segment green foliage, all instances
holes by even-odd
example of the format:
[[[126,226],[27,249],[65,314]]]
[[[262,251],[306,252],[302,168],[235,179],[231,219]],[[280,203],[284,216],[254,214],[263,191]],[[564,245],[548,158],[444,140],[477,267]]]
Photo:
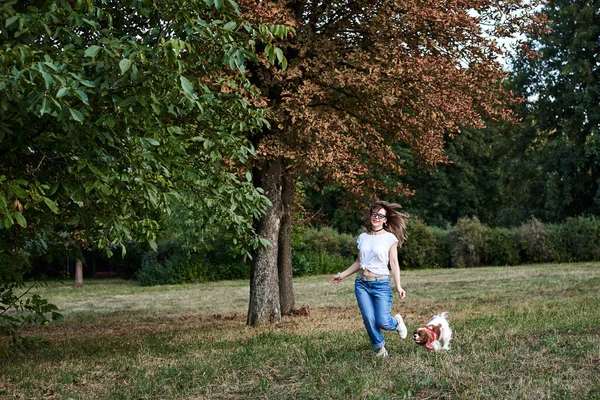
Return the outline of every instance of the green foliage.
[[[420,218],[412,218],[408,221],[407,230],[410,233],[407,239],[399,250],[399,259],[401,268],[413,269],[444,267],[448,265],[437,257],[444,247],[446,238],[438,236],[434,230],[426,225]]]
[[[596,0],[577,2],[562,0],[551,0],[545,6],[542,11],[548,15],[550,30],[533,41],[530,46],[539,52],[542,57],[536,58],[518,56],[514,62],[511,89],[527,100],[518,111],[524,118],[524,126],[514,134],[506,175],[508,193],[515,199],[515,212],[523,208],[543,221],[557,223],[564,221],[568,217],[583,215],[597,215],[600,211],[600,151],[600,103],[597,98],[600,88],[600,70],[597,66],[600,49],[600,20],[598,16],[600,1]]]
[[[319,229],[311,228],[305,229],[301,229],[302,237],[298,239],[298,233],[293,234],[294,241],[293,242],[292,263],[294,276],[335,273],[346,268],[356,260],[357,252],[357,247],[356,238],[348,234],[339,233],[332,228],[324,227]]]
[[[563,237],[566,238],[567,246],[573,261],[592,261],[600,259],[600,220],[595,217],[585,218],[581,217],[567,219],[563,224]]]
[[[412,269],[515,265],[528,263],[553,262],[600,261],[600,224],[598,218],[580,218],[568,219],[564,224],[544,224],[532,217],[519,228],[489,228],[475,218],[462,218],[451,230],[428,226],[418,218],[410,218],[408,225],[408,238],[399,250],[399,259],[402,270]],[[146,255],[143,267],[138,277],[143,284],[158,284],[245,278],[249,277],[249,266],[238,257],[232,256],[236,253],[221,242],[221,234],[215,233],[198,243],[199,252],[190,254],[184,242],[177,240],[159,244],[159,254],[152,252]],[[294,276],[300,276],[336,273],[346,268],[355,261],[357,252],[355,236],[339,233],[333,228],[307,228],[296,225],[292,231],[292,263]]]
[[[335,229],[328,227],[323,227],[318,229],[312,228],[306,230],[303,239],[304,249],[321,253],[326,252],[335,253],[339,253],[345,256],[356,256],[357,252],[357,245],[356,238],[348,234],[338,233]]]
[[[254,220],[264,213],[269,205],[268,200],[252,204],[252,190],[262,194],[262,188],[255,189],[251,181],[247,180],[243,184],[243,190],[237,190],[233,187],[228,188],[220,187],[213,195],[213,199],[202,199],[189,192],[184,193],[181,202],[174,207],[172,213],[163,217],[164,226],[168,228],[168,235],[178,240],[186,251],[205,254],[209,253],[211,258],[210,264],[221,264],[228,263],[230,259],[238,259],[242,256],[251,259],[251,251],[257,249],[261,242],[254,232]],[[223,206],[229,202],[234,202],[228,209]]]
[[[182,250],[181,244],[176,241],[168,241],[160,244],[157,252],[149,252],[142,258],[142,266],[137,275],[137,279],[142,286],[149,286],[163,284],[178,284],[199,281],[202,276],[206,274],[207,267],[200,256],[188,254]]]
[[[449,233],[448,238],[449,248],[453,266],[458,267],[474,267],[482,265],[485,261],[486,249],[485,239],[488,228],[482,224],[477,218],[461,218]]]
[[[548,256],[546,257],[553,262],[570,262],[572,259],[572,254],[569,247],[569,239],[567,235],[565,224],[544,224],[545,240],[545,245]]]
[[[521,261],[525,263],[544,262],[549,260],[550,256],[546,244],[546,233],[544,224],[534,217],[532,217],[519,228],[518,238],[522,250],[521,255]]]
[[[46,3],[36,8],[21,2],[5,2],[0,9],[2,19],[9,22],[1,32],[0,80],[2,131],[0,174],[0,217],[3,221],[2,238],[44,246],[50,241],[72,245],[71,241],[107,249],[130,240],[156,241],[156,213],[169,213],[172,205],[180,196],[178,184],[191,185],[208,198],[213,191],[235,188],[250,197],[249,208],[262,201],[260,194],[246,187],[230,174],[223,174],[220,161],[224,157],[244,161],[252,149],[244,134],[264,125],[264,112],[254,109],[234,88],[252,90],[241,80],[223,80],[222,56],[242,51],[243,43],[220,25],[229,20],[242,22],[230,4],[219,9],[221,21],[210,22],[215,11],[202,2],[192,2],[183,7],[174,0],[159,12],[140,3],[110,2]],[[233,93],[226,95],[215,89],[223,84],[232,87]],[[168,35],[160,26],[168,26]]]
[[[544,224],[533,217],[520,227],[517,235],[521,248],[521,262],[525,263],[546,262],[558,262],[595,261],[600,260],[600,223],[596,217],[579,217],[568,219],[561,224]]]
[[[434,259],[433,264],[442,268],[448,268],[452,266],[450,253],[448,235],[449,237],[449,230],[439,228],[435,227],[431,227],[434,234],[437,245],[435,248],[435,252],[430,256]]]
[[[331,253],[321,253],[314,251],[306,251],[299,253],[294,253],[292,258],[293,272],[294,276],[298,276],[324,274],[334,274],[343,270],[344,270],[354,262],[356,258],[342,256],[341,254]]]
[[[355,234],[363,229],[363,224],[360,223],[360,219],[362,216],[360,211],[350,211],[343,208],[339,208],[334,211],[332,218],[330,220],[331,227],[332,227],[341,232],[351,234]]]
[[[151,250],[149,245],[145,242],[143,243],[135,242],[127,243],[127,250],[125,256],[120,252],[116,252],[110,259],[110,264],[112,268],[121,278],[128,279],[133,279],[140,268],[141,268],[143,259],[146,253]]]
[[[252,231],[252,220],[270,205],[260,190],[255,189],[249,178],[229,172],[227,163],[244,163],[255,151],[247,136],[267,125],[266,113],[251,103],[257,92],[244,75],[246,60],[257,60],[254,44],[285,37],[291,28],[253,25],[242,18],[236,2],[166,0],[157,7],[153,2],[81,1],[32,2],[11,0],[0,2],[0,122],[0,283],[18,281],[30,255],[70,252],[82,247],[103,249],[109,254],[131,242],[146,242],[155,249],[162,215],[171,213],[177,204],[192,204],[195,210],[211,210],[206,223],[217,221],[232,230],[243,253],[260,244]],[[285,63],[277,48],[271,47],[280,65]]]
[[[457,224],[449,230],[428,226],[418,218],[411,218],[407,226],[408,238],[399,250],[399,259],[402,269],[465,267],[472,267],[484,265],[516,265],[526,263],[555,262],[596,261],[600,260],[600,221],[594,217],[586,218],[582,217],[569,219],[562,224],[545,224],[532,217],[519,228],[490,228],[484,225],[476,218],[461,218]],[[337,272],[354,261],[352,253],[348,253],[348,259],[339,256],[345,255],[340,250],[345,242],[356,253],[355,240],[348,235],[340,235],[330,228],[305,229],[302,237],[297,236],[294,244],[293,261],[294,275],[304,275]]]
[[[21,327],[39,324],[47,325],[52,320],[58,320],[62,319],[62,315],[58,312],[58,308],[41,297],[37,294],[29,295],[31,290],[41,285],[40,283],[33,283],[28,287],[22,282],[0,283],[0,336],[6,336],[10,337],[13,344],[26,346],[30,345],[36,340],[30,337],[22,336],[19,332]]]
[[[340,232],[355,235],[363,229],[363,225],[361,219],[363,211],[355,208],[349,208],[348,198],[343,188],[338,185],[330,184],[326,184],[319,188],[318,175],[304,176],[303,181],[307,183],[303,185],[303,196],[308,207],[311,211],[312,219],[320,223],[324,223]],[[317,179],[317,183],[313,182]]]
[[[291,242],[292,248],[295,252],[298,251],[302,251],[306,249],[305,243],[304,241],[304,237],[307,233],[308,229],[311,229],[301,225],[297,224],[293,224],[291,231]]]
[[[401,270],[473,266],[476,261],[474,254],[479,258],[478,264],[503,266],[542,262],[600,261],[600,248],[598,237],[600,229],[598,219],[581,217],[567,220],[564,224],[544,224],[533,218],[519,228],[487,228],[476,220],[461,221],[460,227],[447,230],[428,226],[419,218],[410,218],[408,225],[408,238],[399,250]],[[186,241],[180,239],[158,242],[158,253],[151,251],[142,244],[129,244],[129,250],[124,259],[117,255],[110,262],[121,275],[137,273],[137,277],[142,285],[172,284],[185,282],[225,280],[249,278],[250,266],[234,249],[225,233],[217,229],[203,236],[195,246],[196,250],[191,250]],[[341,234],[331,228],[308,228],[295,225],[292,231],[293,247],[292,260],[294,276],[336,273],[350,265],[356,258],[356,237],[346,234]],[[454,251],[463,258],[452,259],[452,243]],[[456,249],[459,230],[462,236],[459,241],[463,247]]]
[[[496,265],[500,266],[507,265],[516,265],[520,263],[520,250],[517,239],[517,231],[514,229],[497,228],[486,230],[485,235],[485,248],[486,250],[485,265]]]
[[[158,214],[169,213],[188,187],[203,208],[233,208],[248,221],[267,206],[266,199],[246,180],[224,170],[223,159],[245,162],[254,151],[246,135],[266,125],[265,112],[252,106],[250,99],[256,91],[241,74],[232,74],[230,67],[243,74],[243,60],[256,58],[253,52],[254,41],[273,38],[271,31],[254,27],[240,17],[234,2],[224,2],[217,12],[205,2],[167,1],[159,10],[142,2],[61,2],[29,7],[26,2],[7,1],[0,8],[1,19],[7,22],[0,33],[0,118],[0,210],[2,250],[28,246],[46,248],[49,241],[98,247],[108,250],[131,240],[146,241],[155,246]],[[243,235],[252,225],[235,221],[231,225]],[[276,32],[279,38],[288,32],[279,28]],[[241,28],[232,32],[233,23]]]
[[[147,286],[169,284],[177,284],[195,282],[249,278],[250,272],[250,267],[241,260],[230,257],[224,258],[213,249],[202,253],[190,252],[180,240],[172,240],[159,243],[157,252],[151,251],[146,253],[143,257],[140,270],[135,275],[141,286]]]
[[[497,124],[490,123],[488,128],[479,130],[465,128],[454,138],[446,137],[445,151],[451,163],[438,165],[434,167],[423,168],[405,148],[396,149],[407,161],[405,168],[407,172],[402,181],[415,191],[415,195],[402,200],[402,204],[410,214],[422,218],[428,225],[442,227],[448,224],[455,224],[460,218],[476,216],[482,223],[492,226],[497,224],[498,212],[501,206],[501,187],[499,161],[503,154],[500,148],[489,145],[498,141],[498,133]]]

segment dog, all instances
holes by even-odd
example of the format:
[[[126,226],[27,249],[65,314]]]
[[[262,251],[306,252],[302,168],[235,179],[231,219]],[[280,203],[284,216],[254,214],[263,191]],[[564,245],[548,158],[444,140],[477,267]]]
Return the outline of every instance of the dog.
[[[415,328],[413,335],[413,340],[416,344],[424,346],[429,351],[450,350],[450,341],[452,337],[452,331],[446,318],[448,314],[447,312],[442,312],[441,314],[433,316],[430,322],[426,326]]]

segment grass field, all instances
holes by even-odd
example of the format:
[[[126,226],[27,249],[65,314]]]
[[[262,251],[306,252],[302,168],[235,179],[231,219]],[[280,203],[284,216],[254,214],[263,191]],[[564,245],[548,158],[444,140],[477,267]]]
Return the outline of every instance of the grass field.
[[[304,399],[600,399],[600,264],[568,264],[490,268],[408,271],[401,273],[408,298],[401,302],[394,298],[394,311],[402,313],[410,331],[441,311],[448,311],[454,337],[450,352],[431,353],[392,332],[385,334],[390,357],[376,360],[370,346],[354,299],[352,278],[334,286],[328,283],[328,275],[295,279],[296,307],[305,309],[296,316],[285,318],[279,325],[250,328],[245,325],[249,289],[246,281],[143,288],[126,281],[94,281],[77,290],[66,284],[53,283],[39,291],[62,309],[66,321],[26,332],[46,339],[50,343],[25,352],[0,341],[0,399]]]

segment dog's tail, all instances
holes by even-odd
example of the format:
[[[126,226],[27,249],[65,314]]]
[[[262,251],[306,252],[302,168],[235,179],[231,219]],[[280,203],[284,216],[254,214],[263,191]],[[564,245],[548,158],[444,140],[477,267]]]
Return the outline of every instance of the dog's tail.
[[[439,314],[439,317],[446,319],[446,317],[447,317],[449,313],[447,312],[443,312]]]

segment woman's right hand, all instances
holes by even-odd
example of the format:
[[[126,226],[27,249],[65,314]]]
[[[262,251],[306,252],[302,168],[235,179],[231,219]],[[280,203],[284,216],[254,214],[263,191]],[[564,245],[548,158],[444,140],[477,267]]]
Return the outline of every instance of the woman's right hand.
[[[342,279],[341,274],[339,273],[335,275],[330,279],[330,281],[331,283],[336,284],[340,283]]]

